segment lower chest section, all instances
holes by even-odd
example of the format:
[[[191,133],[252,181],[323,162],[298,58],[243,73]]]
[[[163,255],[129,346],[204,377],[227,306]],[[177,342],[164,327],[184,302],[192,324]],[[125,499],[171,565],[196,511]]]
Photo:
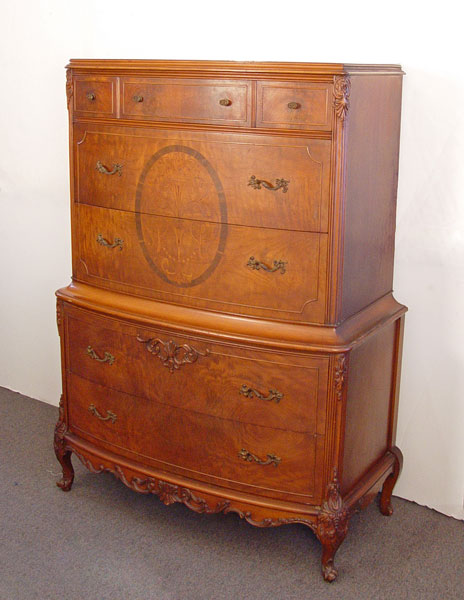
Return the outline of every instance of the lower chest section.
[[[106,317],[72,307],[65,310],[64,337],[67,418],[70,431],[93,444],[140,463],[218,486],[268,497],[317,505],[321,498],[330,427],[330,401],[328,397],[329,358],[325,356],[274,352],[219,342],[209,338],[177,334]]]

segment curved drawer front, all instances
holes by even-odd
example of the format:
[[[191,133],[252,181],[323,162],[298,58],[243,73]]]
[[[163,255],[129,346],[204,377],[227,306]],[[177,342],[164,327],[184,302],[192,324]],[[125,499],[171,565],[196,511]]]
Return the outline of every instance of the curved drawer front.
[[[253,135],[227,135],[141,130],[127,130],[105,127],[98,130],[87,130],[81,125],[75,128],[76,150],[76,200],[81,203],[163,216],[242,225],[308,231],[327,231],[330,178],[330,140],[266,138]]]
[[[204,123],[240,126],[251,126],[251,82],[236,80],[211,80],[148,78],[121,78],[121,117],[128,119],[143,119],[157,121]]]
[[[176,219],[80,205],[77,210],[76,228],[77,238],[74,255],[76,259],[74,275],[77,279],[112,289],[192,306],[233,313],[297,320],[323,321],[325,310],[325,278],[327,247],[327,234],[322,234],[249,228],[183,219]]]
[[[225,419],[279,428],[284,423],[287,430],[325,434],[325,401],[327,389],[328,359],[321,357],[299,357],[267,353],[220,345],[207,341],[172,335],[166,332],[146,330],[129,325],[118,324],[117,329],[113,322],[77,311],[67,318],[67,369],[73,373],[108,387],[170,405]]]
[[[168,471],[175,471],[200,480],[214,482],[224,486],[246,489],[260,495],[289,494],[310,498],[314,495],[317,436],[246,424],[209,416],[121,393],[70,374],[68,380],[69,428],[80,436],[95,438],[120,454],[133,453],[146,463],[148,458],[155,461]]]

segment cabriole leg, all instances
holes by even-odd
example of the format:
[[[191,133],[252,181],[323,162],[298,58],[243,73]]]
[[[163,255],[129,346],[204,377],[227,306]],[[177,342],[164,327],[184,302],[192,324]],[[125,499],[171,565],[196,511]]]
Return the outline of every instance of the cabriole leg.
[[[64,491],[68,491],[71,489],[74,477],[74,471],[71,460],[71,456],[72,452],[66,448],[65,439],[64,441],[65,424],[59,420],[55,428],[54,443],[54,448],[56,456],[62,468],[62,478],[55,484]]]
[[[394,447],[391,451],[395,458],[394,469],[392,473],[388,476],[383,485],[381,493],[379,507],[382,514],[386,516],[391,516],[393,512],[393,508],[391,504],[391,500],[392,492],[402,469],[403,457],[401,452],[398,448]]]

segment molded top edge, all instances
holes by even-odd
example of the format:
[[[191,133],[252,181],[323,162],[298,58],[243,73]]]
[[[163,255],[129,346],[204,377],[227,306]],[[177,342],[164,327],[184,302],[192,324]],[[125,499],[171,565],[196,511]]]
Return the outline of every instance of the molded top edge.
[[[383,74],[402,74],[401,65],[368,65],[333,63],[278,62],[230,61],[194,60],[150,60],[136,59],[132,60],[126,59],[71,59],[66,68],[71,68],[77,70],[113,70],[136,71],[140,70],[158,72],[162,71],[194,73],[215,73],[215,72],[246,75],[255,74],[260,75],[271,74],[294,75],[333,75],[349,73],[358,74],[368,73]]]

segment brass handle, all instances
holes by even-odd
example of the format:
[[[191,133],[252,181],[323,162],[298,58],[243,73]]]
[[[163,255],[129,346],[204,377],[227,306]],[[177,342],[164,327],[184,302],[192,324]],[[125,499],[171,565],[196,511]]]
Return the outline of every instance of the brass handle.
[[[219,104],[222,106],[230,106],[232,103],[233,102],[229,99],[225,98],[219,100]]]
[[[86,95],[87,99],[91,101],[94,101],[96,98],[96,94],[92,92],[88,92]]]
[[[113,243],[111,243],[105,239],[101,233],[99,233],[96,239],[96,240],[100,245],[105,246],[111,249],[117,247],[122,251],[124,242],[121,238],[117,237],[115,238]]]
[[[106,168],[101,162],[102,161],[97,161],[96,166],[96,170],[97,170],[101,173],[107,175],[113,175],[117,173],[120,177],[122,174],[122,165],[117,163],[113,163],[113,168],[111,171]]]
[[[267,454],[267,459],[262,459],[248,451],[242,448],[238,453],[238,457],[248,462],[255,462],[263,466],[273,464],[276,468],[282,459],[274,454]]]
[[[257,190],[261,189],[261,186],[271,191],[276,191],[282,188],[282,192],[285,193],[288,191],[289,180],[281,179],[277,179],[274,186],[270,183],[264,180],[257,179],[256,176],[252,175],[249,180],[248,185]]]
[[[103,421],[110,421],[114,424],[116,422],[117,416],[115,413],[109,410],[106,411],[107,415],[106,417],[103,417],[98,411],[94,404],[89,405],[89,411],[95,416],[99,419]]]
[[[143,96],[141,95],[134,95],[133,97],[133,101],[137,103],[139,103],[143,102]]]
[[[266,396],[255,389],[251,388],[245,384],[243,384],[238,392],[248,398],[252,398],[255,396],[260,399],[267,401],[271,401],[274,400],[277,404],[283,398],[283,394],[276,390],[269,389],[268,396]]]
[[[115,358],[111,353],[107,352],[106,351],[103,358],[102,358],[98,356],[98,355],[90,345],[89,345],[86,350],[87,355],[92,359],[103,363],[107,362],[110,365],[114,364]]]
[[[246,266],[247,266],[254,270],[259,270],[261,269],[267,272],[274,272],[280,270],[281,274],[284,274],[286,271],[286,266],[287,262],[280,260],[273,260],[273,267],[269,267],[264,263],[255,259],[254,256],[251,256]]]
[[[301,104],[297,102],[289,102],[287,106],[288,106],[289,109],[299,109],[301,106]]]

